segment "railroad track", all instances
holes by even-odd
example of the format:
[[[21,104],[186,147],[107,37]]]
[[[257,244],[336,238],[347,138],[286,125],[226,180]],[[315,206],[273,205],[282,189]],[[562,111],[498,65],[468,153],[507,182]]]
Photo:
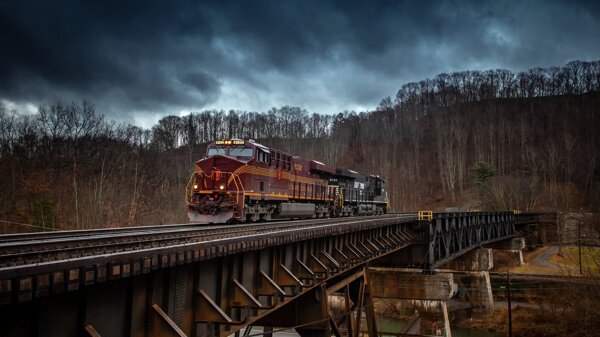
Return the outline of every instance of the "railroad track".
[[[18,234],[0,236],[0,269],[5,268],[100,255],[164,247],[185,244],[211,241],[231,237],[260,234],[344,223],[368,219],[364,217],[357,217],[314,219],[245,224],[225,225],[196,225],[192,224],[121,228],[117,229],[104,229]],[[368,218],[379,219],[397,218],[406,220],[417,217],[415,213],[405,213],[401,214],[390,214]]]

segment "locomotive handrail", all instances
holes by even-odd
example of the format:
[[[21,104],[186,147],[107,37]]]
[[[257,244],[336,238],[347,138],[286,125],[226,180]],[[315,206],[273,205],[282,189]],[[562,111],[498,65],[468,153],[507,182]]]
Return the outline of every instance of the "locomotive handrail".
[[[233,172],[229,174],[231,174],[233,178],[232,180],[236,186],[236,188],[239,192],[240,190],[240,186],[242,192],[245,193],[245,190],[242,182],[240,176],[239,178],[239,174]],[[238,183],[239,181],[239,185],[238,187]]]
[[[341,187],[339,187],[336,189],[337,193],[338,201],[339,202],[341,207],[345,206],[344,205],[344,197],[343,192]]]
[[[184,196],[186,204],[190,204],[192,200],[192,196],[193,194],[191,186],[193,183],[195,176],[197,172],[193,172],[190,177],[186,186],[185,192],[185,196]]]
[[[233,172],[231,172],[232,180],[234,183],[236,187],[237,192],[236,195],[236,205],[240,204],[239,203],[239,197],[240,186],[241,186],[242,196],[242,203],[241,208],[243,211],[245,200],[244,201],[245,190],[243,184],[239,175]],[[238,185],[238,180],[240,185],[239,187]]]

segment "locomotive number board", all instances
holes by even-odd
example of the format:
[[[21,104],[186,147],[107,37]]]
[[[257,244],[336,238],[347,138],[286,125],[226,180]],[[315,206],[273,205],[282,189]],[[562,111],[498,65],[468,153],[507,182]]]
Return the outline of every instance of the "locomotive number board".
[[[218,140],[214,142],[217,145],[244,145],[246,141],[242,140]]]

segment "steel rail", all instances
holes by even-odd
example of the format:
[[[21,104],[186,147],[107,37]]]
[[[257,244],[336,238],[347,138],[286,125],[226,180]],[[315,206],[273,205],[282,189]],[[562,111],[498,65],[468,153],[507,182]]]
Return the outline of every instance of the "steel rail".
[[[363,216],[356,216],[354,217],[307,219],[301,220],[234,224],[212,225],[186,224],[179,224],[148,226],[132,227],[127,227],[112,229],[102,229],[82,230],[66,231],[43,233],[27,233],[32,235],[19,234],[23,236],[16,237],[12,234],[5,240],[4,236],[0,234],[0,254],[4,248],[41,244],[47,244],[53,242],[67,242],[73,240],[89,239],[109,237],[123,237],[131,235],[139,235],[169,233],[176,231],[200,231],[221,230],[225,231],[251,227],[261,228],[282,225],[309,223],[337,222],[339,221],[363,218]],[[413,213],[390,213],[380,216],[384,218],[397,215],[413,215]],[[37,234],[46,234],[44,237]]]
[[[120,233],[107,233],[77,237],[72,236],[42,240],[7,242],[0,244],[0,267],[7,267],[76,258],[82,257],[163,247],[173,245],[208,241],[251,234],[260,234],[288,230],[351,222],[366,217],[348,217],[344,218],[316,219],[271,223],[231,225],[227,225],[204,227],[165,228],[153,230],[142,230]],[[411,214],[394,214],[376,217],[376,219],[389,219],[397,218],[405,220],[415,216]]]
[[[80,237],[103,234],[134,232],[138,233],[144,231],[164,231],[170,229],[188,228],[192,227],[213,228],[225,227],[234,228],[247,225],[255,225],[256,223],[220,224],[187,223],[183,224],[169,224],[151,225],[127,227],[111,228],[80,229],[76,230],[67,230],[40,232],[14,233],[8,234],[0,234],[0,248],[3,243],[16,242],[21,242],[29,240],[43,240],[57,238],[76,237]],[[328,219],[342,219],[340,218],[322,218],[318,219],[302,219],[298,220],[282,219],[278,219],[259,223],[264,224],[275,224],[279,223],[283,224],[292,221],[299,222],[306,221],[322,221]],[[411,215],[416,214],[416,212],[396,212],[383,215]],[[344,219],[360,218],[364,216],[356,216],[354,217],[344,217]]]

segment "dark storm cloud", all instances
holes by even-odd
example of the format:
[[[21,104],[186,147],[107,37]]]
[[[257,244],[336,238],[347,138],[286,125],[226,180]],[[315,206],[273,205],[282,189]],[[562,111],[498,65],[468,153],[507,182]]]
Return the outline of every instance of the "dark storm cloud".
[[[133,2],[129,3],[101,1],[42,1],[0,4],[0,100],[21,104],[88,99],[96,103],[99,110],[119,119],[142,122],[145,115],[153,117],[209,107],[228,109],[266,110],[272,106],[287,104],[302,106],[312,111],[330,113],[346,109],[373,108],[382,97],[394,94],[401,84],[433,76],[437,73],[468,69],[506,68],[520,70],[536,66],[560,65],[574,59],[590,60],[600,58],[600,8],[596,2],[524,1],[520,2],[480,1],[463,2],[373,1],[276,1]]]
[[[206,44],[212,28],[202,18],[202,12],[189,11],[184,8],[171,9],[153,4],[147,7],[114,5],[107,2],[56,2],[41,2],[37,4],[7,6],[2,4],[0,15],[0,32],[5,50],[0,55],[0,98],[18,101],[52,102],[56,100],[76,100],[87,98],[96,102],[100,109],[104,106],[109,113],[126,113],[130,111],[164,111],[188,104],[201,106],[214,99],[219,92],[219,82],[216,76],[204,71],[196,65],[182,62],[188,46],[176,43],[192,37],[194,44]]]

